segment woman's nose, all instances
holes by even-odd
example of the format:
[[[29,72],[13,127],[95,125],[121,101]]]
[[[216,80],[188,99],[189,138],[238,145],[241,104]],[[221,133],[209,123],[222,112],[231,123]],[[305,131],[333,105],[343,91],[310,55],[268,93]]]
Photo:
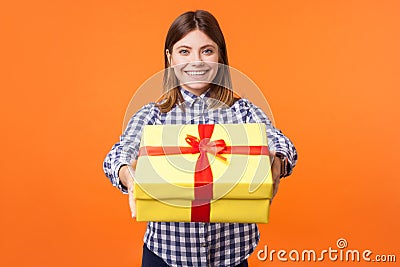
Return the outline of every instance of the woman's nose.
[[[193,57],[192,55],[191,62],[190,61],[191,65],[195,66],[196,65],[202,65],[204,64],[203,59],[199,53],[192,53]]]

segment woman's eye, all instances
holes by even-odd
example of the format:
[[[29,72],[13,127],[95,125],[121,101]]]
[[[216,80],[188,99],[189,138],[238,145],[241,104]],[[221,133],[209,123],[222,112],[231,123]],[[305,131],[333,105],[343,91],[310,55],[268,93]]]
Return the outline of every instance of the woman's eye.
[[[203,52],[203,53],[208,55],[213,53],[214,51],[211,49],[205,49]]]
[[[188,50],[184,49],[180,50],[179,49],[179,54],[184,55],[186,55],[190,52]]]

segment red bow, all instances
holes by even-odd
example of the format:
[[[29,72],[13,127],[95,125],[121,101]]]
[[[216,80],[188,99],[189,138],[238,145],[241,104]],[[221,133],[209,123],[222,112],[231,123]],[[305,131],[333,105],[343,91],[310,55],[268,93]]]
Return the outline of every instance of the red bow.
[[[205,138],[200,140],[199,138],[188,134],[185,140],[193,149],[192,152],[193,154],[198,153],[205,153],[207,152],[214,155],[222,160],[226,162],[227,158],[221,155],[222,151],[226,148],[226,144],[224,140],[222,139],[217,140],[213,141],[210,141],[210,138]]]

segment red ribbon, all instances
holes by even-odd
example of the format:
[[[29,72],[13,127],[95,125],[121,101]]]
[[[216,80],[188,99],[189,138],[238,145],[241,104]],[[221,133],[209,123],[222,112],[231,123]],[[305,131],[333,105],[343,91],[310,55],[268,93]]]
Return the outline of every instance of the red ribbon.
[[[256,155],[269,155],[269,151],[267,146],[227,146],[223,139],[212,141],[210,141],[214,128],[214,124],[198,124],[198,130],[200,139],[188,134],[185,140],[191,147],[167,146],[160,147],[150,146],[145,146],[140,148],[139,152],[139,156],[157,156],[179,154],[193,154],[200,153],[196,163],[194,178],[194,195],[195,199],[192,201],[191,216],[191,222],[210,222],[210,201],[213,197],[213,175],[207,155],[207,153],[211,153],[225,162],[227,159],[220,154],[233,154]]]

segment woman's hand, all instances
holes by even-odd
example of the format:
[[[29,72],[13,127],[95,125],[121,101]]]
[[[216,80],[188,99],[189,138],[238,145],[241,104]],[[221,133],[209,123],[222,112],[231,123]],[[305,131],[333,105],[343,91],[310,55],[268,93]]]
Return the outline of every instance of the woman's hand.
[[[137,161],[135,160],[132,165],[132,167],[126,165],[120,168],[119,173],[119,177],[122,184],[127,187],[128,191],[128,194],[129,204],[131,212],[132,218],[136,217],[136,207],[134,195],[134,170],[136,166]]]
[[[271,199],[271,203],[272,201],[272,200],[275,196],[277,193],[280,181],[281,171],[281,165],[282,163],[280,159],[276,157],[274,152],[271,152],[272,164],[271,169],[272,169],[273,187],[273,195]]]

